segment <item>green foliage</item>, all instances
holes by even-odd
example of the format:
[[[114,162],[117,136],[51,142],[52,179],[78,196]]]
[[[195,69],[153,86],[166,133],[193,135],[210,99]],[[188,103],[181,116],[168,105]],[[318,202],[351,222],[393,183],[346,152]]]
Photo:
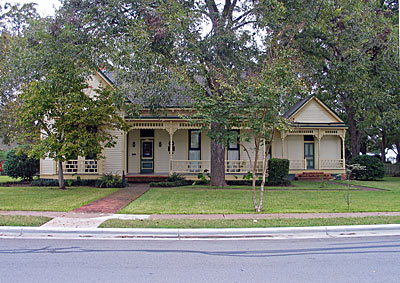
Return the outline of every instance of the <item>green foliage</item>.
[[[116,175],[111,174],[107,174],[103,176],[96,182],[96,186],[100,188],[122,188],[126,186],[126,184],[122,179],[122,178]]]
[[[350,164],[358,164],[365,167],[365,169],[354,169],[351,173],[353,177],[353,179],[360,180],[371,180],[382,179],[384,176],[385,171],[384,166],[384,165],[379,158],[372,156],[364,155],[360,155],[350,160]]]
[[[49,157],[59,162],[74,159],[78,156],[94,156],[98,159],[102,158],[103,148],[115,146],[114,137],[111,133],[111,129],[127,130],[127,126],[119,114],[113,102],[111,91],[100,86],[100,89],[95,89],[87,83],[96,70],[92,65],[90,53],[84,39],[79,36],[68,23],[60,18],[55,19],[45,18],[47,19],[32,22],[26,32],[26,48],[22,51],[29,55],[25,64],[40,66],[40,77],[29,80],[19,96],[18,124],[24,131],[24,137],[34,139],[30,155],[39,158]],[[62,174],[59,181],[61,189],[64,185]],[[41,136],[38,140],[39,128]]]
[[[39,159],[28,157],[30,156],[25,152],[29,150],[29,146],[25,145],[26,146],[20,146],[15,148],[8,151],[3,165],[3,170],[6,175],[15,178],[21,178],[28,181],[32,180],[33,176],[39,173]]]
[[[289,171],[289,160],[285,159],[284,159],[273,158],[268,161],[269,174],[268,179],[268,185],[286,185],[288,181],[287,182],[287,178]]]
[[[0,162],[5,160],[6,155],[6,151],[4,151],[0,150]]]
[[[175,187],[191,185],[193,182],[187,180],[182,179],[173,181],[159,182],[153,182],[148,185],[151,187]]]
[[[172,182],[185,180],[186,179],[182,176],[174,172],[173,174],[168,176],[166,180],[168,182]]]
[[[95,186],[97,181],[98,180],[80,180],[82,179],[77,180],[69,179],[64,181],[65,183],[65,185],[72,186],[84,186],[86,187],[91,186]],[[39,180],[35,180],[31,181],[31,185],[34,186],[39,186],[37,187],[46,186],[54,187],[58,186],[58,180],[54,179],[37,179]]]
[[[202,172],[198,173],[198,181],[194,182],[197,184],[209,184],[210,182],[210,173],[209,175],[208,170],[204,170],[204,172]]]

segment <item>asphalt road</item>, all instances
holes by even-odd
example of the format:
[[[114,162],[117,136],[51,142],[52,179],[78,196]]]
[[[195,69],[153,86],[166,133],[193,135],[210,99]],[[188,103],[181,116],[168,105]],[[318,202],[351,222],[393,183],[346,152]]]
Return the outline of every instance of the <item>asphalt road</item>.
[[[0,239],[0,282],[54,282],[58,283],[65,282],[386,282],[400,282],[400,237],[365,237],[361,238],[290,240],[200,240],[195,241],[161,240],[98,240]]]

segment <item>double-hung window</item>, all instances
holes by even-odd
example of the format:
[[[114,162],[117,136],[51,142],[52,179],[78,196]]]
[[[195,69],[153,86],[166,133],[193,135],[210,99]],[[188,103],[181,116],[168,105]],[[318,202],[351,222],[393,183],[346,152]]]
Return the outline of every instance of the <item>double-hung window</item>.
[[[228,144],[227,149],[227,172],[240,172],[240,165],[238,161],[240,160],[240,155],[239,138],[239,131],[237,130],[231,130],[238,132],[237,142],[232,142]]]
[[[188,159],[191,160],[195,160],[198,162],[189,162],[189,168],[191,172],[200,172],[201,166],[199,160],[201,160],[201,132],[198,130],[189,130],[188,135],[189,133],[189,142]]]

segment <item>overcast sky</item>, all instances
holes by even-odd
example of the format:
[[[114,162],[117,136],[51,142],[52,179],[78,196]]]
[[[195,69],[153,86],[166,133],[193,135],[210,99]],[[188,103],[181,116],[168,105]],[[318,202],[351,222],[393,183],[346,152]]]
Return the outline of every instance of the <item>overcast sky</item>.
[[[61,3],[57,0],[0,0],[0,4],[5,4],[6,2],[14,4],[17,3],[21,3],[21,4],[33,2],[33,3],[37,3],[36,7],[40,15],[45,16],[53,15],[54,13],[54,5],[57,9]]]

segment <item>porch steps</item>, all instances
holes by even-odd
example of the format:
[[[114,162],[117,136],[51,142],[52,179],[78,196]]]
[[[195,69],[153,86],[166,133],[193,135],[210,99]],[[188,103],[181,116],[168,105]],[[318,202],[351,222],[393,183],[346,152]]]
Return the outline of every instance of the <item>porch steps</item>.
[[[124,177],[128,183],[145,183],[158,182],[162,182],[167,180],[168,176],[164,176],[158,175],[157,176],[153,175],[138,175],[130,176],[128,175]]]
[[[295,179],[299,180],[308,181],[321,181],[322,179],[325,180],[329,180],[333,178],[331,175],[332,174],[321,172],[304,172],[301,174],[297,174],[295,175]]]

